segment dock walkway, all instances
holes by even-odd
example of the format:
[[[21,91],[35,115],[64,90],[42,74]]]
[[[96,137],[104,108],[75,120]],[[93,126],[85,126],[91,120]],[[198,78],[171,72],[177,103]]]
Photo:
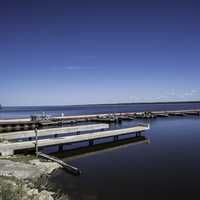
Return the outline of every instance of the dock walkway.
[[[116,140],[118,139],[118,136],[128,134],[135,133],[136,135],[141,132],[146,131],[150,129],[150,125],[149,124],[147,125],[139,125],[134,127],[121,129],[115,130],[101,131],[94,133],[90,133],[78,135],[68,136],[55,138],[51,138],[40,140],[38,140],[38,146],[39,148],[51,146],[69,144],[80,142],[89,141],[91,145],[95,141],[93,140],[105,138],[112,137]],[[0,151],[1,155],[5,156],[8,155],[13,155],[15,152],[17,150],[34,149],[36,144],[36,141],[23,141],[25,142],[0,143]]]
[[[38,130],[38,137],[43,136],[51,136],[49,135],[57,136],[60,134],[75,133],[85,131],[92,131],[104,129],[110,128],[108,124],[91,124],[89,125],[85,125],[75,126],[65,127],[46,129],[42,129]],[[35,138],[35,131],[33,130],[29,130],[31,131],[18,131],[14,132],[2,133],[0,135],[0,139],[11,140],[18,139],[31,138]]]

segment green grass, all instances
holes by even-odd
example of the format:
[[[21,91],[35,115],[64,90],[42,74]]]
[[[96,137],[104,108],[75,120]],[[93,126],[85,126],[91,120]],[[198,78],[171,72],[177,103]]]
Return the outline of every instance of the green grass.
[[[22,200],[25,195],[25,192],[23,188],[23,182],[13,177],[0,177],[0,200]]]

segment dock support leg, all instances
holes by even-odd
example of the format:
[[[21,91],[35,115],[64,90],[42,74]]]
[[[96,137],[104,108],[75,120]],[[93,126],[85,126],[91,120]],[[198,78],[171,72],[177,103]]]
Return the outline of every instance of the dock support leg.
[[[136,132],[136,137],[140,137],[141,136],[141,132]]]
[[[63,145],[61,144],[57,147],[59,147],[59,152],[63,151]]]
[[[114,136],[114,142],[118,141],[118,136]]]
[[[89,145],[92,146],[94,145],[94,140],[89,140]]]

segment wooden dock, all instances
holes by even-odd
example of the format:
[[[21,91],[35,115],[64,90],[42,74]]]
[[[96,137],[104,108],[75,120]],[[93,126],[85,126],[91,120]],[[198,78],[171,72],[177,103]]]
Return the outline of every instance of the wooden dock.
[[[150,129],[150,125],[148,124],[146,125],[139,125],[134,127],[121,129],[115,130],[101,131],[93,133],[89,133],[85,134],[68,136],[55,138],[51,138],[38,140],[37,144],[39,148],[51,146],[69,144],[81,142],[88,141],[90,145],[93,145],[94,141],[95,140],[104,138],[113,137],[115,141],[118,140],[118,136],[128,134],[135,133],[137,137],[140,133],[146,131]],[[22,142],[16,142],[0,143],[0,151],[1,155],[5,156],[14,154],[16,150],[23,150],[34,149],[36,145],[36,141],[26,141]]]
[[[84,125],[76,126],[65,127],[46,129],[40,129],[38,133],[38,137],[45,136],[52,136],[56,137],[61,134],[74,133],[78,133],[84,131],[92,131],[105,129],[109,128],[109,125],[107,124],[92,124],[88,125]],[[29,130],[31,131],[19,131],[15,132],[1,133],[0,135],[0,139],[8,140],[21,139],[27,138],[32,139],[30,138],[35,138],[35,131],[33,130]]]

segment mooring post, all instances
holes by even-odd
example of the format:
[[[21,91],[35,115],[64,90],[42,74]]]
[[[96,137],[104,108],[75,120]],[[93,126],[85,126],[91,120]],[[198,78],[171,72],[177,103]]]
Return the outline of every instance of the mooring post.
[[[36,138],[35,149],[36,156],[38,159],[38,131],[36,127],[35,129],[35,140]]]

